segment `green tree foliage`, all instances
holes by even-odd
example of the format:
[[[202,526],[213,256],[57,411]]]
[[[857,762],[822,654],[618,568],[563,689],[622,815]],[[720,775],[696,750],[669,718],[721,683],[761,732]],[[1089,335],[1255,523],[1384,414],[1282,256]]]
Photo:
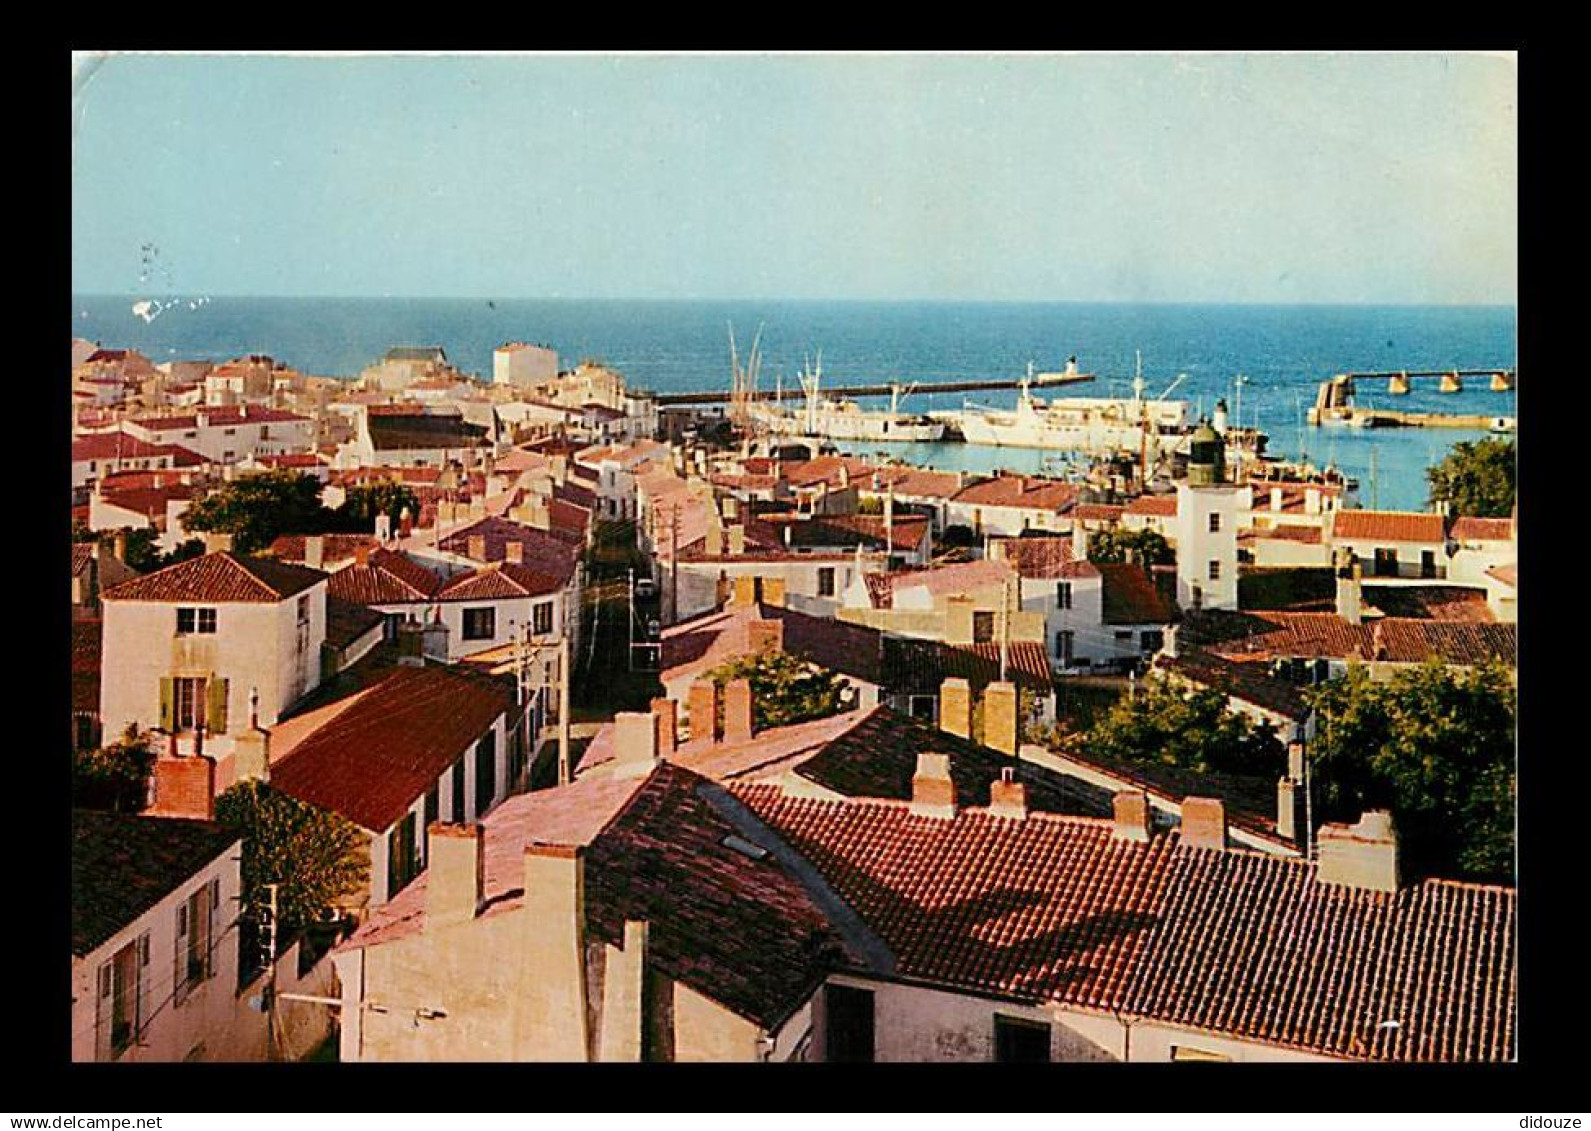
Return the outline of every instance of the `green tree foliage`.
[[[1155,531],[1147,529],[1140,530],[1108,529],[1095,532],[1090,536],[1088,555],[1089,561],[1111,563],[1134,562],[1147,566],[1172,564],[1176,559],[1164,536]]]
[[[768,651],[726,663],[710,671],[707,677],[721,688],[730,681],[746,677],[750,682],[755,723],[760,728],[777,727],[833,715],[843,710],[842,694],[847,683],[836,673],[809,663],[782,651]]]
[[[393,531],[397,531],[401,514],[406,508],[412,518],[419,518],[420,506],[418,497],[411,487],[389,480],[347,488],[343,505],[328,512],[328,531],[350,533],[371,533],[374,529],[376,515],[385,514],[390,518]]]
[[[117,534],[125,536],[125,564],[141,573],[146,573],[204,554],[204,542],[200,539],[187,539],[168,553],[161,553],[158,544],[158,533],[150,527],[135,528],[125,527],[115,531],[102,531],[74,541],[98,541],[104,552],[113,552]]]
[[[1498,661],[1466,672],[1434,661],[1375,683],[1361,666],[1353,666],[1346,678],[1321,685],[1309,693],[1318,718],[1310,754],[1317,820],[1354,821],[1364,809],[1390,808],[1399,831],[1402,858],[1415,872],[1485,880],[1513,879],[1515,691],[1507,669]]]
[[[326,529],[330,513],[319,500],[322,486],[315,476],[287,471],[271,471],[241,476],[210,491],[192,502],[182,522],[188,530],[232,534],[234,551],[245,554],[258,552],[284,533],[317,534]]]
[[[244,903],[254,906],[263,905],[266,885],[277,883],[278,937],[289,938],[303,928],[328,919],[343,900],[361,891],[369,876],[365,834],[340,815],[303,803],[261,782],[252,780],[236,784],[216,799],[216,820],[243,836],[242,882]]]
[[[74,755],[73,774],[73,802],[76,807],[130,813],[141,812],[147,805],[150,779],[157,755],[151,736],[130,725],[120,740],[95,750],[81,751]]]
[[[1102,715],[1089,731],[1088,749],[1107,758],[1127,762],[1159,764],[1198,771],[1270,776],[1281,771],[1284,753],[1272,729],[1226,709],[1226,697],[1218,691],[1202,689],[1186,692],[1166,679],[1150,679],[1129,698],[1123,698]]]
[[[1478,517],[1509,517],[1515,502],[1516,449],[1513,440],[1484,439],[1477,442],[1464,441],[1457,443],[1443,460],[1427,469],[1430,501],[1434,504],[1451,503],[1457,514]]]

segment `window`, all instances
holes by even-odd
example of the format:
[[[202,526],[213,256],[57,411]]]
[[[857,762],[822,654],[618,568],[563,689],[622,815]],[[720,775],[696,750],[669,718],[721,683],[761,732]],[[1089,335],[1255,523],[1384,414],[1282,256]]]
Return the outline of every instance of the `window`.
[[[387,642],[395,641],[399,634],[399,627],[405,619],[404,614],[398,613],[385,614],[383,628],[383,640]]]
[[[491,806],[496,794],[496,765],[495,732],[488,732],[478,743],[475,750],[476,768],[476,802],[475,807],[477,816],[485,813]]]
[[[1057,582],[1056,593],[1057,608],[1062,609],[1072,609],[1072,583],[1068,581]]]
[[[1209,520],[1209,533],[1220,533],[1221,525],[1221,517],[1219,513],[1212,513],[1208,516]]]
[[[835,571],[833,567],[821,567],[818,571],[818,596],[823,597],[831,597],[835,595]]]
[[[1132,634],[1130,630],[1116,630],[1113,634],[1115,642],[1120,645],[1130,645],[1132,640]]]
[[[439,812],[439,805],[440,783],[434,783],[426,795],[424,807],[424,818],[427,829],[438,820]]]
[[[176,731],[192,730],[206,722],[206,679],[199,677],[179,677],[173,679],[174,711],[174,726]]]
[[[101,1060],[117,1057],[137,1040],[144,1022],[143,992],[149,953],[149,937],[147,933],[120,949],[99,971],[98,1033]]]
[[[212,946],[214,914],[220,906],[219,880],[214,878],[177,908],[177,917],[174,1002],[181,1004],[192,990],[213,975]]]
[[[1395,549],[1385,548],[1376,548],[1373,552],[1373,568],[1375,576],[1397,576],[1398,570],[1397,555]]]
[[[1433,551],[1426,550],[1421,552],[1421,577],[1425,579],[1434,579],[1437,575],[1435,555]]]
[[[825,990],[826,1037],[825,1046],[825,1060],[838,1063],[872,1063],[875,1058],[875,1032],[874,996],[873,991],[846,986],[830,985]]]
[[[935,719],[936,696],[912,695],[909,701],[909,712],[911,717],[931,722]]]
[[[549,601],[543,601],[532,606],[533,630],[534,635],[543,635],[550,634],[553,630],[553,603]]]
[[[463,756],[453,765],[451,773],[451,823],[462,824],[465,820],[466,767]]]
[[[211,608],[178,607],[177,612],[177,635],[204,634],[215,634],[217,624],[217,609]]]
[[[1208,567],[1208,574],[1209,580],[1220,580],[1220,562],[1217,560],[1210,560]]]
[[[1229,1056],[1189,1046],[1173,1045],[1171,1051],[1171,1060],[1181,1062],[1187,1061],[1204,1062],[1231,1062]]]
[[[1073,659],[1074,641],[1074,632],[1070,630],[1064,630],[1056,633],[1056,656],[1063,667],[1070,667]]]
[[[1041,1063],[1051,1061],[1051,1026],[1044,1023],[997,1015],[995,1019],[995,1060],[999,1063]]]
[[[1163,633],[1159,630],[1151,630],[1140,633],[1140,649],[1146,654],[1159,652],[1163,646]]]
[[[995,613],[991,611],[974,611],[973,616],[973,643],[989,643],[994,641],[994,635]]]
[[[408,884],[420,870],[417,852],[415,817],[411,809],[389,833],[388,846],[388,874],[387,897],[389,901]]]
[[[297,604],[297,624],[301,626],[309,625],[310,621],[310,598],[308,593],[299,597]]]
[[[495,637],[495,609],[490,607],[466,608],[463,612],[463,639],[468,640],[488,640]]]

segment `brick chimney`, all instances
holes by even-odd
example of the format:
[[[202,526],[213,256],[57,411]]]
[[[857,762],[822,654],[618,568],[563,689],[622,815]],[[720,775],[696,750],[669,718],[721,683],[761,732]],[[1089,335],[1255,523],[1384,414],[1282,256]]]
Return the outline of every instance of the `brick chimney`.
[[[693,683],[689,692],[688,713],[691,741],[703,740],[716,741],[719,690],[716,684],[710,680],[703,679]]]
[[[189,756],[157,758],[154,769],[154,799],[148,813],[152,816],[213,819],[216,776],[215,762],[211,757],[199,754]]]
[[[914,815],[945,818],[953,818],[956,812],[954,787],[950,772],[950,758],[948,754],[927,752],[918,754],[916,770],[912,783],[912,797],[910,810]]]
[[[1014,757],[1017,753],[1020,739],[1018,721],[1018,692],[1015,684],[1009,681],[996,681],[987,685],[983,697],[983,744]]]
[[[467,555],[470,559],[480,562],[487,561],[486,540],[484,535],[477,534],[468,536],[467,541]]]
[[[939,726],[943,731],[968,740],[971,736],[972,696],[969,681],[961,677],[949,677],[942,682],[939,699]]]
[[[520,951],[526,975],[519,980],[517,992],[524,1022],[523,1037],[516,1050],[525,1060],[581,1062],[589,1060],[584,887],[584,855],[582,847],[533,843],[524,847],[523,901],[519,915]]]
[[[643,712],[618,712],[614,722],[614,747],[615,755],[613,776],[617,778],[643,777],[651,772],[657,764],[658,746],[658,723],[653,711]]]
[[[751,649],[754,653],[775,652],[783,652],[783,638],[784,622],[776,617],[751,621],[748,625],[748,638]]]
[[[1135,841],[1146,842],[1150,839],[1150,809],[1147,794],[1140,790],[1124,790],[1115,793],[1112,800],[1114,823],[1113,833],[1118,838]]]
[[[522,565],[524,561],[524,543],[520,541],[512,541],[505,544],[505,561],[510,564]]]
[[[1227,827],[1223,802],[1219,799],[1195,797],[1186,797],[1181,805],[1181,839],[1184,846],[1198,848],[1205,848],[1224,852],[1227,842]]]
[[[990,814],[1019,820],[1024,819],[1027,814],[1024,785],[1016,780],[1015,767],[1006,767],[1001,770],[1000,779],[991,783]]]
[[[307,567],[318,570],[324,568],[324,557],[325,541],[323,536],[315,535],[306,537],[304,551],[305,556],[304,563]]]
[[[724,727],[723,742],[728,743],[749,741],[754,734],[752,693],[749,679],[741,678],[727,682],[724,689]]]
[[[676,752],[678,729],[678,702],[665,696],[651,699],[650,708],[656,724],[657,736],[657,749],[660,757],[670,757]]]
[[[1390,813],[1381,809],[1364,812],[1356,825],[1328,823],[1320,827],[1317,843],[1317,880],[1322,883],[1394,893],[1399,887],[1399,850],[1397,836]]]
[[[426,930],[472,920],[476,915],[484,899],[484,849],[485,831],[483,826],[434,823],[429,826],[427,853]]]

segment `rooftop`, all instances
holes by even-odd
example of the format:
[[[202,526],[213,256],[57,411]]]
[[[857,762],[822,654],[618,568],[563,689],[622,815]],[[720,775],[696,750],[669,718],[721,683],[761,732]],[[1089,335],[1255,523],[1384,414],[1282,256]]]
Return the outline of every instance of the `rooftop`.
[[[160,602],[194,601],[216,603],[240,602],[275,603],[307,590],[328,577],[321,571],[264,558],[244,556],[228,551],[219,551],[184,561],[127,581],[104,591],[101,598],[108,601],[118,600]]]
[[[1359,540],[1413,543],[1444,543],[1444,520],[1441,515],[1415,512],[1379,511],[1354,509],[1334,511],[1332,535],[1335,540]]]

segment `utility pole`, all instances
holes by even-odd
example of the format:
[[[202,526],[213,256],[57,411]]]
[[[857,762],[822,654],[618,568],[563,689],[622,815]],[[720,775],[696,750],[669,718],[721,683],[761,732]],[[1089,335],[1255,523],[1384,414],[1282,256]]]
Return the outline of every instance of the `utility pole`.
[[[1008,677],[1008,661],[1011,613],[1010,608],[1010,587],[1011,579],[1009,575],[1002,583],[1000,678],[1001,682],[1005,682]]]
[[[565,632],[561,634],[559,645],[559,784],[567,784],[572,777],[572,767],[570,762],[570,650],[567,629],[565,625]]]
[[[273,1061],[276,1057],[274,1035],[276,1024],[276,965],[277,943],[278,883],[265,884],[267,895],[267,917],[263,938],[268,964],[269,977],[265,991],[267,1028],[266,1033],[266,1061]]]

